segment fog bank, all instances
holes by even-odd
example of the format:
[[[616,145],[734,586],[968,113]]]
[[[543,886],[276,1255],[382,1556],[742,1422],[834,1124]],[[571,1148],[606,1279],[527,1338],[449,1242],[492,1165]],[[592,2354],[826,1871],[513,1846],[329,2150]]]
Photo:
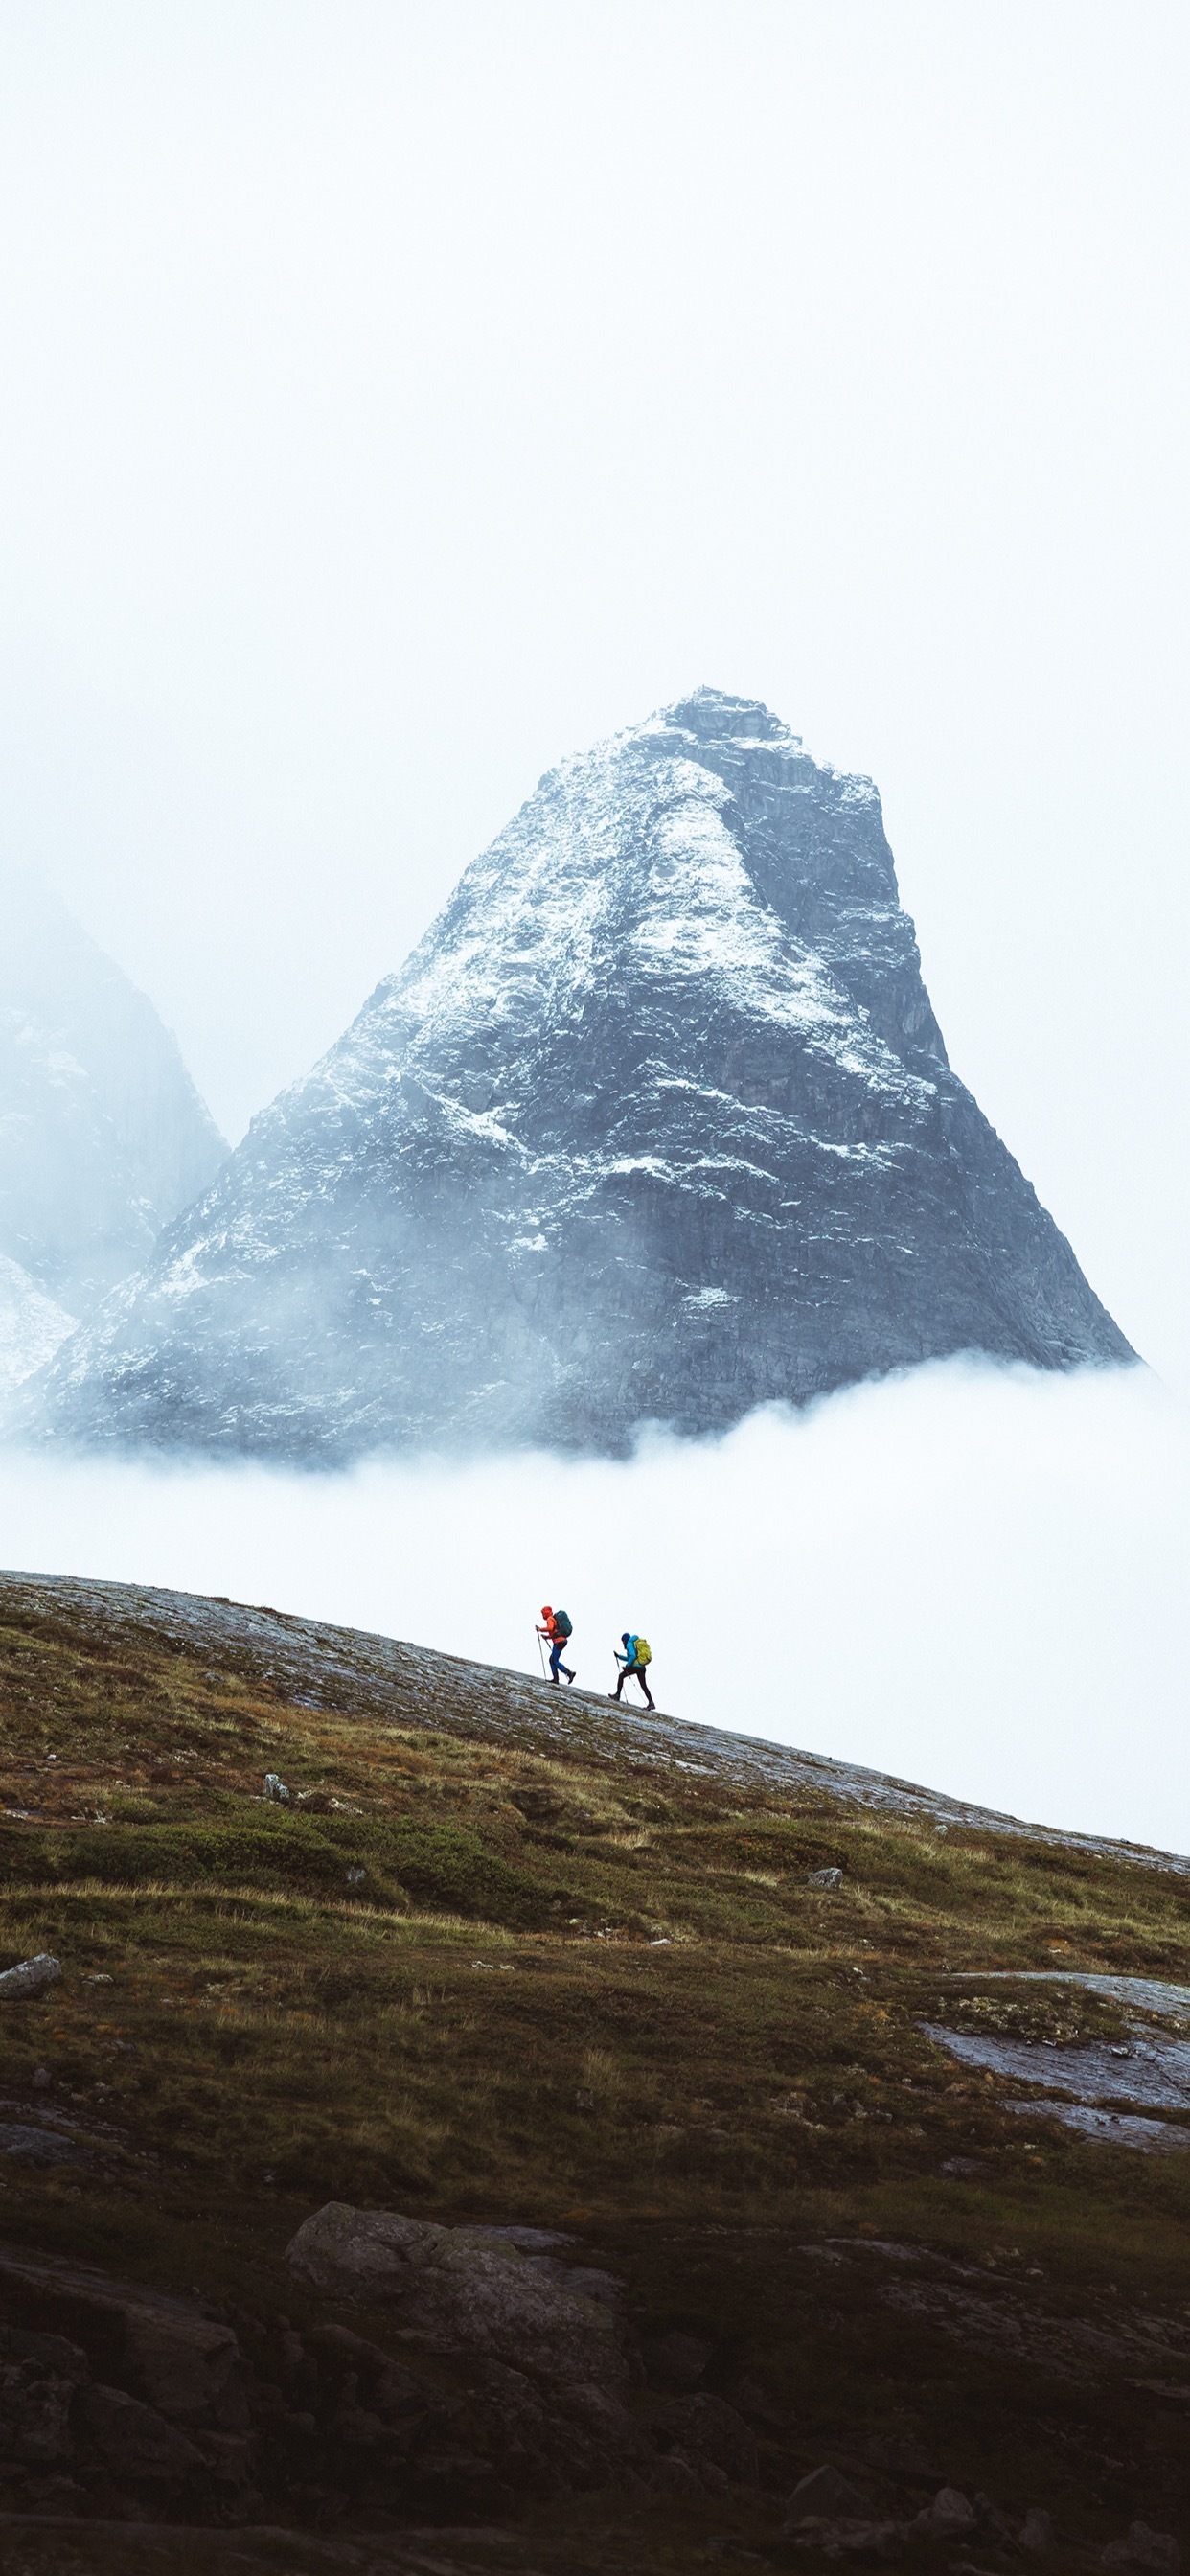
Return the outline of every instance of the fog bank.
[[[11,1568],[83,1574],[217,1593],[396,1635],[498,1663],[536,1670],[534,1621],[542,1600],[570,1610],[580,1683],[610,1686],[613,1643],[626,1625],[649,1634],[658,1704],[683,1715],[870,1765],[1042,1821],[1190,1851],[1190,1795],[1185,1746],[1186,1544],[1190,1529],[1190,1414],[1143,1370],[1056,1378],[955,1362],[833,1397],[801,1418],[766,1409],[719,1442],[691,1445],[654,1437],[629,1464],[522,1455],[458,1464],[429,1458],[368,1466],[340,1478],[227,1465],[163,1466],[6,1453],[0,1466],[0,1562]]]

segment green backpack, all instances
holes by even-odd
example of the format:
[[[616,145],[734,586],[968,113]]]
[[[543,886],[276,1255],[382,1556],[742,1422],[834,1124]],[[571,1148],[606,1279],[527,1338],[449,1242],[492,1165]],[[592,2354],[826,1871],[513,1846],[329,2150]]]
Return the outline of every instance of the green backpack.
[[[651,1649],[646,1639],[639,1636],[634,1639],[634,1660],[638,1666],[646,1666],[651,1660]]]
[[[555,1632],[563,1639],[568,1639],[572,1633],[572,1623],[565,1611],[559,1610],[554,1613]]]

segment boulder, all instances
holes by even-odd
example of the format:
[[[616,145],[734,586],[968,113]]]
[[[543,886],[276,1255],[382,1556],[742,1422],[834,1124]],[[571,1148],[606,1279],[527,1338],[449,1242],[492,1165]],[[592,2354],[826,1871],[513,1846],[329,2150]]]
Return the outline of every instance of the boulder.
[[[1126,2536],[1107,2545],[1101,2553],[1100,2564],[1108,2570],[1119,2571],[1119,2576],[1179,2576],[1181,2560],[1179,2544],[1173,2535],[1156,2531],[1140,2520],[1134,2520]]]
[[[1014,2523],[983,2491],[975,2493],[974,2511],[980,2535],[1010,2548],[1015,2545],[1017,2535]]]
[[[231,2431],[246,2430],[247,2419],[238,2342],[233,2329],[208,2318],[188,2302],[121,2282],[93,2268],[0,2246],[0,2301],[13,2321],[13,2329],[35,2321],[42,2340],[67,2342],[107,2385],[127,2377],[135,2394],[171,2420]]]
[[[642,2355],[648,2376],[654,2385],[682,2392],[692,2390],[700,2379],[711,2357],[713,2347],[708,2340],[674,2328],[665,2334],[645,2341]]]
[[[919,2538],[951,2538],[972,2532],[978,2519],[974,2507],[962,2492],[951,2486],[945,2486],[940,2489],[930,2505],[916,2515],[909,2527],[910,2535]]]
[[[361,2212],[345,2204],[330,2203],[307,2220],[287,2246],[285,2259],[295,2279],[328,2297],[395,2308],[402,2333],[457,2358],[489,2358],[543,2379],[552,2388],[589,2384],[618,2394],[628,2385],[628,2370],[618,2318],[607,2298],[573,2286],[565,2267],[545,2257],[524,2254],[511,2242],[482,2229],[448,2228],[384,2211]]]
[[[666,2452],[677,2448],[700,2472],[708,2463],[733,2484],[757,2485],[760,2476],[756,2439],[738,2410],[721,2398],[705,2392],[676,2398],[664,2408],[651,2425],[654,2437]]]
[[[0,1973],[0,2001],[15,2001],[36,1999],[62,1978],[60,1962],[51,1954],[38,1954]]]
[[[340,2324],[325,2324],[314,2329],[307,2338],[308,2350],[332,2379],[352,2377],[368,2405],[389,2426],[425,2415],[430,2398],[426,2389],[404,2366],[381,2349]]]
[[[888,2561],[900,2557],[904,2546],[904,2526],[894,2521],[863,2521],[812,2516],[803,2520],[794,2533],[794,2546],[831,2559]]]
[[[596,2383],[573,2383],[554,2390],[548,2403],[548,2452],[566,2485],[573,2487],[624,2486],[644,2494],[652,2484],[657,2458],[641,2426],[615,2393]]]
[[[753,2378],[745,2376],[736,2389],[736,2399],[739,2409],[748,2420],[761,2425],[770,2432],[788,2435],[792,2424],[792,2413],[789,2405],[774,2398],[771,2392]]]
[[[146,2295],[126,2301],[123,2308],[125,2349],[130,2375],[166,2418],[184,2423],[210,2422],[228,2431],[244,2431],[248,2418],[241,2382],[239,2345],[233,2330],[186,2309],[181,2302]]]
[[[808,1883],[812,1886],[829,1890],[837,1889],[842,1885],[844,1873],[840,1867],[827,1867],[809,1874]]]
[[[7,2362],[0,2372],[0,2459],[44,2470],[57,2467],[68,2459],[71,2449],[70,2419],[76,2384],[73,2378],[51,2373],[35,2358]]]
[[[701,2497],[705,2491],[701,2480],[694,2466],[680,2450],[676,2449],[661,2457],[653,2473],[652,2484],[655,2493],[670,2496],[679,2500],[690,2500]]]
[[[176,2483],[204,2470],[203,2453],[158,2411],[117,2389],[100,2385],[87,2388],[80,2401],[80,2431],[118,2484],[135,2486]]]
[[[235,2523],[242,2523],[258,2519],[264,2512],[264,2498],[253,2482],[253,2466],[256,2449],[255,2436],[216,2432],[200,2432],[196,2437],[196,2446],[205,2462],[212,2484],[217,2507],[222,2517]]]
[[[1027,2509],[1018,2538],[1018,2545],[1031,2554],[1043,2554],[1053,2546],[1053,2523],[1051,2514],[1043,2508],[1032,2506]]]
[[[812,2517],[865,2522],[872,2520],[871,2507],[855,2487],[832,2467],[824,2464],[799,2482],[787,2500],[784,2530],[787,2534]]]
[[[63,2336],[50,2332],[24,2331],[10,2327],[0,2327],[0,2354],[16,2360],[31,2360],[41,2364],[44,2370],[81,2383],[90,2376],[88,2358],[81,2348]]]

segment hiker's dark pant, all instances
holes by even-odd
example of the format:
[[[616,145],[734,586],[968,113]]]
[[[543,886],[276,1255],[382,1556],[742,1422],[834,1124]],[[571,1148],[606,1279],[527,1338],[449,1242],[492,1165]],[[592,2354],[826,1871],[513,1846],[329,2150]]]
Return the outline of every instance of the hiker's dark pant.
[[[618,1701],[624,1682],[631,1677],[639,1681],[650,1709],[655,1707],[646,1677],[645,1668],[638,1664],[624,1666],[619,1676],[615,1696]]]
[[[563,1649],[568,1640],[559,1638],[553,1641],[549,1660],[551,1676],[557,1682],[560,1669],[567,1674],[568,1680],[573,1678],[571,1671],[562,1661]]]

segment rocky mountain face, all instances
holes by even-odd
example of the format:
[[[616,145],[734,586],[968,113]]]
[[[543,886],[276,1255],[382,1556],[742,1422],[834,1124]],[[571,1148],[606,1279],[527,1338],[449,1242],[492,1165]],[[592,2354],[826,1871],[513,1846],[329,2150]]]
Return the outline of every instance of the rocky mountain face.
[[[0,1253],[0,1398],[45,1364],[75,1328],[75,1318],[44,1294],[21,1266]]]
[[[19,1303],[47,1297],[70,1318],[90,1313],[114,1284],[149,1258],[161,1228],[213,1179],[227,1150],[186,1072],[178,1049],[148,1000],[76,925],[58,901],[32,878],[17,877],[0,886],[0,1250],[9,1266],[0,1278],[0,1308],[12,1317],[11,1344],[28,1356],[48,1321],[29,1307],[27,1332],[16,1320]],[[25,1277],[27,1294],[10,1274],[13,1266]]]
[[[335,1049],[259,1117],[208,1193],[169,1231],[142,1277],[123,1286],[38,1383],[41,1426],[65,1436],[344,1457],[389,1444],[534,1442],[620,1452],[650,1419],[696,1434],[723,1428],[766,1399],[802,1401],[870,1374],[969,1349],[1052,1369],[1134,1356],[1019,1169],[946,1061],[872,784],[819,766],[764,706],[704,690],[552,772],[462,882],[403,970],[380,985]]]

